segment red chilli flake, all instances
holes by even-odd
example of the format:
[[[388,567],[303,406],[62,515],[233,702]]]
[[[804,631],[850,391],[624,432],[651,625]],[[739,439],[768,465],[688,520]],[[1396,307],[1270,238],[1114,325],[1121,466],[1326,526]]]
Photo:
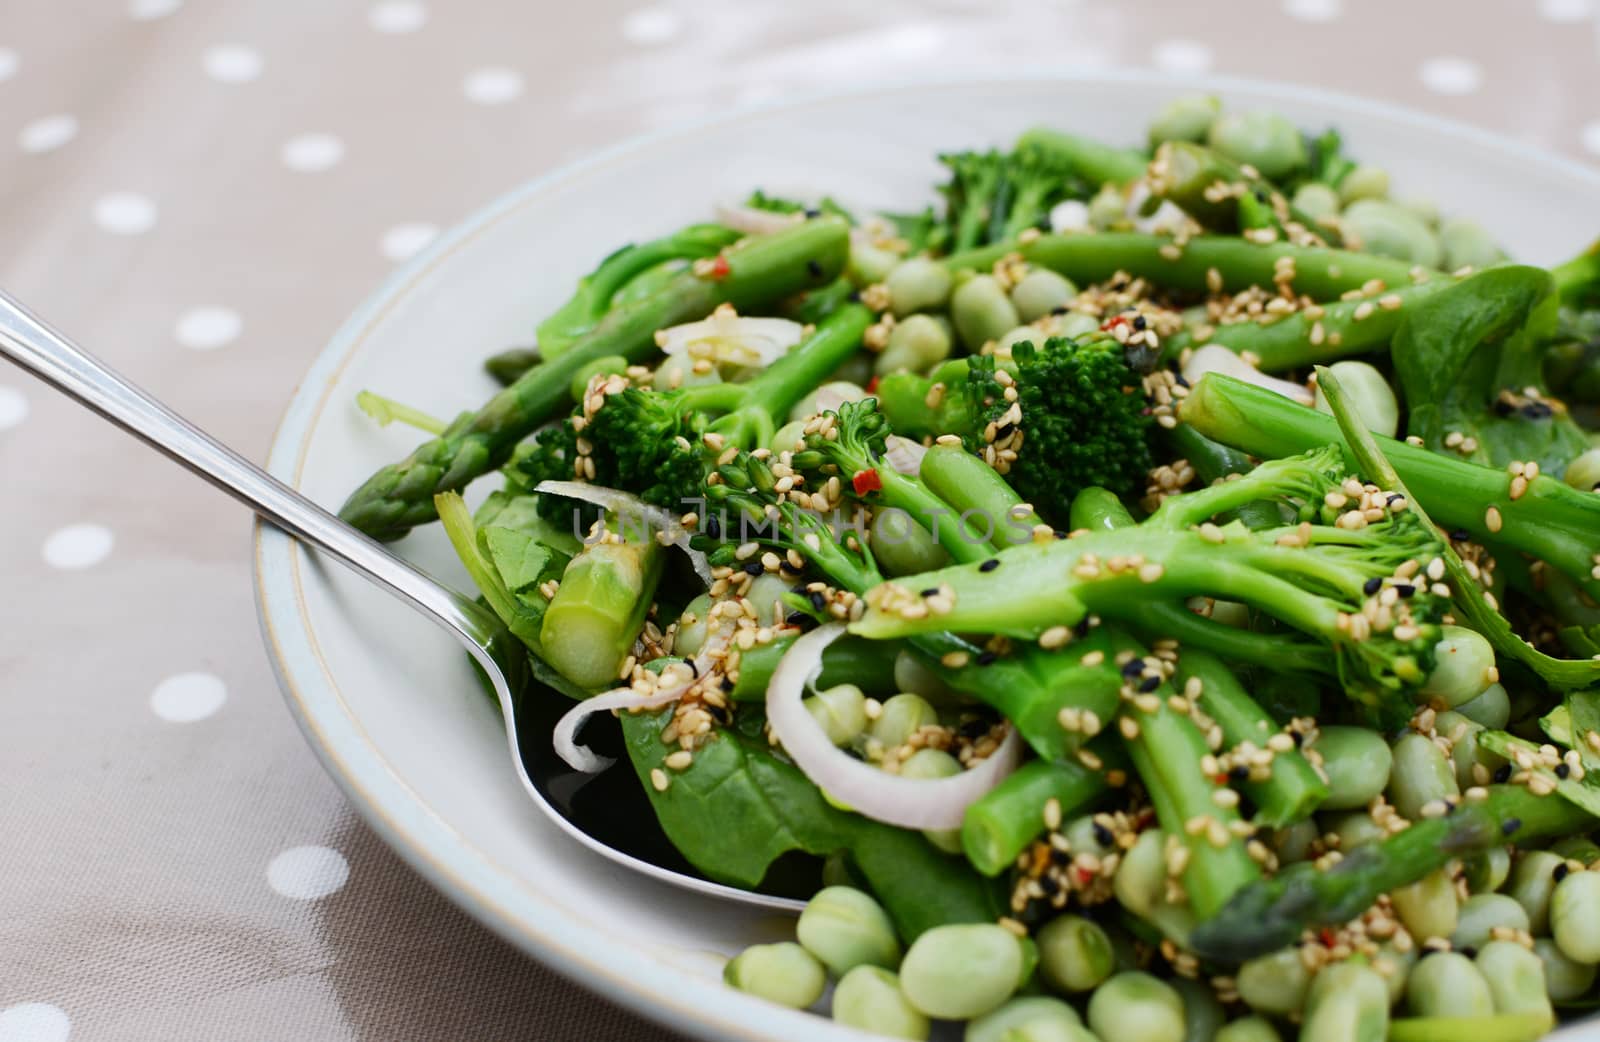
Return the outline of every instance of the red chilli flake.
[[[719,280],[726,278],[732,272],[727,258],[723,254],[718,254],[714,259],[710,269],[710,277],[714,279]]]
[[[855,474],[852,478],[852,483],[855,494],[861,496],[873,491],[882,490],[883,484],[880,476],[876,468],[869,468]]]
[[[1100,327],[1101,331],[1109,331],[1119,325],[1129,325],[1130,319],[1124,314],[1118,314],[1102,323]]]
[[[1074,867],[1074,876],[1080,887],[1086,887],[1094,880],[1094,875],[1088,870],[1082,867]]]
[[[869,395],[875,395],[880,385],[881,377],[875,374],[866,386],[866,390]]]
[[[1324,947],[1333,948],[1337,941],[1337,937],[1331,928],[1323,927],[1319,934],[1319,938]]]

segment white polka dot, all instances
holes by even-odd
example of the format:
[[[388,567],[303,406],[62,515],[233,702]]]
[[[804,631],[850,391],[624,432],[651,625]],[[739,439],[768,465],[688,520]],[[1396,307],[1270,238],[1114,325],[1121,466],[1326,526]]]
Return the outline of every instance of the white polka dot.
[[[48,152],[63,146],[75,138],[79,129],[78,121],[72,115],[58,114],[37,119],[25,125],[18,135],[18,146],[25,152],[34,154]]]
[[[88,523],[78,523],[58,529],[48,537],[43,547],[43,557],[48,564],[56,568],[72,570],[87,568],[104,560],[111,552],[114,542],[113,532],[101,525]]]
[[[286,897],[303,900],[312,900],[327,896],[340,890],[346,883],[349,873],[348,863],[339,852],[322,846],[300,846],[282,852],[273,859],[267,870],[268,881],[273,890]]]
[[[222,307],[204,307],[190,310],[181,315],[176,324],[174,334],[177,341],[183,346],[198,350],[211,350],[225,345],[237,339],[242,329],[242,319],[236,311]]]
[[[131,18],[143,21],[159,19],[166,17],[178,11],[182,6],[183,0],[129,0],[128,13]]]
[[[318,172],[327,170],[338,164],[343,158],[345,149],[342,141],[333,135],[322,133],[309,133],[296,136],[284,144],[281,153],[282,162],[291,169],[301,172]]]
[[[1291,17],[1308,22],[1328,22],[1338,19],[1343,13],[1343,0],[1283,0],[1283,11]]]
[[[103,196],[95,202],[94,219],[103,230],[119,235],[137,235],[150,230],[157,222],[157,208],[152,200],[145,196],[130,192],[117,192]]]
[[[405,223],[394,226],[385,232],[380,242],[380,252],[387,258],[394,261],[406,260],[428,245],[437,236],[439,229],[433,225],[425,223]]]
[[[483,105],[499,105],[515,100],[523,93],[524,85],[522,76],[514,70],[503,67],[485,67],[472,72],[463,80],[463,92],[470,101]]]
[[[15,427],[21,424],[30,411],[28,401],[19,390],[5,386],[0,386],[0,430]]]
[[[71,1032],[70,1018],[59,1007],[44,1003],[31,1002],[10,1006],[0,1011],[0,1042],[67,1042]]]
[[[10,48],[0,47],[0,82],[14,78],[20,66],[20,59],[16,51]]]
[[[388,0],[388,2],[378,3],[370,9],[368,19],[372,28],[378,32],[390,34],[402,34],[414,32],[423,27],[427,20],[427,10],[423,4],[414,0]]]
[[[1474,92],[1482,85],[1483,71],[1480,65],[1468,59],[1450,56],[1427,59],[1419,68],[1419,77],[1424,86],[1437,93],[1451,95],[1462,95]]]
[[[654,45],[668,42],[679,36],[682,30],[682,20],[678,13],[666,7],[649,7],[630,12],[623,18],[621,27],[624,38],[633,43],[644,45]]]
[[[1591,17],[1595,10],[1594,0],[1540,0],[1538,7],[1540,15],[1547,20],[1564,23],[1582,22]]]
[[[1581,132],[1581,140],[1585,149],[1593,154],[1600,155],[1600,119],[1584,125]]]
[[[208,76],[222,83],[245,83],[259,78],[265,62],[257,51],[241,45],[225,44],[209,48],[203,56],[203,65]]]
[[[1213,53],[1207,45],[1196,40],[1174,39],[1158,43],[1152,53],[1155,66],[1162,71],[1181,74],[1199,74],[1209,70],[1213,62]]]
[[[158,684],[150,696],[151,708],[160,719],[176,723],[194,722],[213,715],[226,702],[227,692],[222,679],[208,673],[190,672],[168,677]]]

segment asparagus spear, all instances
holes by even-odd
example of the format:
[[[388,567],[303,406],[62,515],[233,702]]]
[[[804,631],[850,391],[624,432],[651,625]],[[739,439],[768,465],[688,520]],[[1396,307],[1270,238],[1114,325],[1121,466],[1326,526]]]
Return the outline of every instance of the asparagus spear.
[[[969,861],[982,873],[991,877],[1005,871],[1027,847],[1046,830],[1045,808],[1053,798],[1062,816],[1076,815],[1107,790],[1103,772],[1093,771],[1077,763],[1038,759],[1028,762],[967,808],[961,832],[963,849]],[[1103,740],[1094,744],[1094,750],[1104,761],[1118,747]]]
[[[571,681],[591,690],[615,685],[638,636],[655,593],[664,563],[664,550],[642,518],[609,519],[606,537],[589,545],[568,564],[544,614],[538,642],[548,663]]]
[[[848,253],[848,225],[838,218],[818,218],[770,235],[748,239],[726,250],[716,272],[705,276],[683,271],[652,296],[614,309],[558,357],[535,366],[493,397],[479,412],[463,414],[439,437],[420,446],[404,460],[381,469],[351,495],[339,513],[343,519],[378,539],[398,539],[413,527],[437,518],[432,499],[437,492],[456,490],[505,462],[516,444],[568,404],[571,377],[588,362],[612,354],[639,361],[655,351],[654,335],[660,328],[700,318],[725,301],[743,309],[767,306],[804,289],[824,285],[840,273]]]

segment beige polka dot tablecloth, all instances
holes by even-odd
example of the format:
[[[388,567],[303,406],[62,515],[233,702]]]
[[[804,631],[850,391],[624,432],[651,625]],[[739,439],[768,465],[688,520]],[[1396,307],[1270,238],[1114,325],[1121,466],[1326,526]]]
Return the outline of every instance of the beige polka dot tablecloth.
[[[445,226],[519,182],[620,138],[739,105],[870,80],[1028,68],[1146,67],[1296,81],[1401,102],[1600,164],[1600,4],[1593,0],[1174,0],[706,1],[530,0],[0,0],[0,284],[225,441],[260,459],[296,381],[337,324],[388,272]],[[676,1037],[604,1002],[510,949],[433,893],[356,818],[305,746],[281,703],[258,637],[250,583],[249,520],[229,501],[10,367],[0,371],[0,1042],[251,1040],[495,1040],[663,1042]]]

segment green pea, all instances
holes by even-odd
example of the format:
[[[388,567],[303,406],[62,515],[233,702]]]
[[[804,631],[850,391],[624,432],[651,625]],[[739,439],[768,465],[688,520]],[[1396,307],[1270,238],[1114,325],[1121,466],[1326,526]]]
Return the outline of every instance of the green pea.
[[[903,994],[897,975],[876,965],[860,964],[847,971],[836,985],[832,999],[831,1015],[836,1022],[875,1034],[899,1039],[924,1040],[929,1038],[931,1025],[927,1017],[908,1002]]]
[[[953,278],[949,269],[941,263],[925,257],[913,257],[899,264],[883,279],[889,294],[893,313],[898,317],[904,317],[916,312],[942,309],[950,299],[953,287]]]
[[[1421,694],[1434,703],[1453,708],[1480,696],[1494,680],[1492,670],[1495,665],[1494,650],[1485,638],[1473,630],[1447,624],[1442,629],[1442,636],[1435,646],[1436,666],[1421,688]]]
[[[1600,845],[1596,845],[1587,835],[1573,835],[1561,839],[1550,845],[1549,850],[1565,859],[1577,861],[1586,867],[1593,865],[1596,861],[1600,861]]]
[[[1063,1027],[1081,1027],[1082,1019],[1074,1008],[1059,999],[1046,996],[1025,996],[1012,999],[997,1009],[971,1021],[966,1025],[961,1042],[1001,1042],[1009,1031],[1042,1022],[1052,1022]]]
[[[1090,200],[1088,206],[1090,226],[1099,231],[1108,231],[1127,221],[1128,200],[1123,188],[1107,182]]]
[[[1159,829],[1149,829],[1140,834],[1133,847],[1127,851],[1118,865],[1113,881],[1114,894],[1123,907],[1140,917],[1147,918],[1155,906],[1164,899],[1166,886],[1165,833]]]
[[[1317,220],[1338,215],[1340,205],[1339,194],[1331,187],[1320,182],[1307,182],[1295,191],[1291,201],[1294,208],[1313,220]]]
[[[798,944],[791,942],[751,946],[731,960],[724,969],[724,980],[732,987],[782,1005],[800,1009],[810,1006],[820,998],[826,985],[826,975],[820,962]]]
[[[822,962],[833,975],[842,976],[858,966],[867,965],[890,968],[899,964],[901,949],[894,927],[886,912],[871,896],[854,887],[835,886],[825,888],[812,897],[802,912],[797,925],[797,939],[804,948]]]
[[[1231,1022],[1223,1026],[1213,1037],[1212,1042],[1282,1042],[1282,1038],[1270,1021],[1258,1016],[1248,1016]]]
[[[1553,873],[1566,863],[1564,859],[1550,851],[1536,850],[1524,853],[1513,869],[1506,892],[1521,904],[1527,914],[1529,931],[1536,935],[1549,934],[1551,900],[1556,884]]]
[[[1498,890],[1509,876],[1511,860],[1509,849],[1504,846],[1495,846],[1463,861],[1463,876],[1472,894],[1488,894]]]
[[[910,575],[941,568],[949,562],[948,552],[939,544],[931,533],[904,511],[896,508],[887,508],[876,511],[871,524],[869,540],[873,554],[882,570],[891,577]]]
[[[1348,812],[1334,816],[1325,825],[1326,830],[1338,838],[1338,850],[1346,853],[1359,847],[1381,842],[1389,836],[1388,830],[1376,822],[1366,810]]]
[[[1278,179],[1304,166],[1307,160],[1305,141],[1297,127],[1288,119],[1278,114],[1263,110],[1222,115],[1210,126],[1207,140],[1211,147],[1238,162],[1251,165],[1265,178]]]
[[[1455,707],[1456,711],[1488,729],[1503,729],[1509,721],[1510,713],[1510,703],[1507,691],[1499,682],[1488,685],[1480,695]]]
[[[847,266],[847,275],[855,285],[862,287],[884,281],[903,261],[901,253],[874,245],[860,236],[851,241]]]
[[[1600,448],[1590,448],[1575,458],[1568,465],[1564,473],[1564,480],[1570,486],[1585,492],[1593,491],[1600,487]]]
[[[1436,269],[1443,254],[1434,234],[1416,215],[1403,207],[1385,200],[1363,199],[1352,204],[1342,213],[1342,222],[1350,239],[1366,252],[1394,258]]]
[[[692,658],[703,648],[709,630],[709,614],[712,602],[709,594],[701,594],[690,601],[679,618],[672,646],[673,653],[681,657]]]
[[[589,382],[594,376],[602,374],[608,375],[625,373],[630,364],[627,359],[619,355],[612,355],[595,359],[582,366],[574,373],[570,386],[571,396],[574,402],[582,402]]]
[[[1415,940],[1421,943],[1433,938],[1449,938],[1456,930],[1459,920],[1459,900],[1449,871],[1440,869],[1411,884],[1392,891],[1390,896],[1397,915]]]
[[[1550,899],[1549,921],[1552,936],[1561,951],[1574,961],[1587,964],[1600,963],[1600,874],[1588,871],[1567,872],[1554,889]]]
[[[1494,1014],[1494,1002],[1488,985],[1472,960],[1456,952],[1448,951],[1432,954],[1422,959],[1409,975],[1406,996],[1411,1014],[1421,1017],[1485,1017]]]
[[[1301,959],[1298,947],[1288,947],[1247,961],[1239,969],[1236,980],[1240,997],[1256,1013],[1276,1017],[1287,1017],[1299,1014],[1304,1005],[1312,976]]]
[[[703,371],[696,371],[697,360],[684,353],[667,357],[657,368],[652,376],[652,385],[659,390],[666,390],[684,387],[718,384],[724,382],[715,364],[706,366]]]
[[[951,296],[951,316],[963,344],[971,351],[977,351],[986,343],[999,338],[1020,324],[1018,313],[1010,298],[993,276],[981,274],[970,278],[957,287]]]
[[[1365,199],[1385,199],[1389,192],[1389,173],[1382,168],[1367,164],[1359,164],[1348,172],[1339,182],[1338,191],[1341,201],[1346,204]]]
[[[1054,990],[1068,995],[1093,989],[1113,973],[1115,958],[1109,937],[1098,924],[1076,915],[1063,915],[1047,923],[1037,934],[1041,975],[1045,983]]]
[[[1078,294],[1077,287],[1064,277],[1047,268],[1033,268],[1011,289],[1011,298],[1023,323],[1030,323],[1049,314],[1056,309],[1069,305]]]
[[[1212,125],[1221,113],[1221,100],[1215,95],[1188,94],[1179,96],[1166,103],[1153,119],[1147,132],[1151,149],[1167,141],[1181,141],[1200,142],[1205,140]]]
[[[1377,434],[1392,437],[1397,433],[1399,422],[1399,408],[1396,395],[1383,375],[1372,365],[1359,361],[1339,361],[1328,367],[1367,428]],[[1318,411],[1332,416],[1332,411],[1321,390],[1317,388],[1314,393],[1314,406]]]
[[[996,924],[966,924],[935,927],[923,933],[910,947],[900,968],[902,991],[913,1006],[928,1016],[949,1019],[970,1019],[997,1009],[1017,990],[1024,972],[1023,948],[1014,935]]]
[[[1436,744],[1429,738],[1415,732],[1408,732],[1395,742],[1393,749],[1393,766],[1387,791],[1389,802],[1407,819],[1416,820],[1422,817],[1422,808],[1432,802],[1458,798],[1460,794],[1453,767]]]
[[[1321,753],[1328,778],[1329,796],[1321,805],[1323,809],[1334,810],[1361,807],[1383,792],[1389,781],[1394,756],[1380,734],[1360,727],[1328,726],[1322,728],[1312,747]]]
[[[1570,958],[1552,938],[1537,938],[1534,942],[1534,952],[1543,964],[1547,994],[1554,1003],[1560,1004],[1573,1002],[1586,996],[1595,983],[1598,968],[1595,964],[1576,961]]]
[[[901,371],[923,372],[947,358],[952,348],[952,336],[944,321],[926,314],[913,314],[896,324],[890,332],[885,349],[875,359],[874,370],[879,376]]]
[[[841,402],[857,402],[869,397],[864,388],[854,383],[843,381],[832,381],[822,385],[795,404],[789,412],[788,421],[804,421],[821,411],[834,411]]]
[[[913,734],[923,727],[938,724],[938,715],[933,706],[921,696],[913,693],[900,693],[884,702],[880,716],[873,721],[869,730],[869,736],[883,745],[886,750],[898,748]]]
[[[1544,1020],[1543,1029],[1548,1030],[1554,1023],[1554,1015],[1544,978],[1544,965],[1539,956],[1518,944],[1510,941],[1490,941],[1479,952],[1476,958],[1477,967],[1488,983],[1494,1002],[1495,1012],[1499,1014],[1535,1014]]]
[[[1183,977],[1174,977],[1169,984],[1178,992],[1183,1004],[1185,1029],[1184,1042],[1212,1042],[1218,1029],[1227,1021],[1227,1015],[1212,988],[1206,984]]]
[[[1479,950],[1492,939],[1492,932],[1497,928],[1507,928],[1515,930],[1527,930],[1529,926],[1528,914],[1521,904],[1512,897],[1501,893],[1483,893],[1470,896],[1461,904],[1456,928],[1451,936],[1452,946],[1458,950]]]
[[[1351,961],[1325,966],[1313,980],[1306,1002],[1306,1014],[1300,1034],[1300,1042],[1382,1042],[1388,1029],[1389,997],[1387,987],[1378,973],[1367,966]]]
[[[1456,217],[1445,221],[1439,227],[1438,236],[1443,252],[1443,262],[1445,269],[1453,271],[1463,267],[1483,268],[1499,262],[1505,257],[1488,231],[1475,221],[1467,218]]]
[[[916,779],[933,780],[956,776],[964,772],[960,762],[948,752],[931,748],[924,748],[917,751],[901,764],[900,776]],[[923,835],[935,846],[947,853],[958,854],[962,852],[961,831],[959,827],[954,829],[934,830],[923,830]]]
[[[1314,821],[1307,819],[1276,830],[1271,839],[1274,851],[1282,865],[1307,860],[1310,854],[1312,847],[1321,836],[1321,830]]]
[[[1088,1004],[1087,1018],[1091,1030],[1104,1039],[1137,1039],[1141,1042],[1185,1042],[1184,1001],[1170,985],[1144,972],[1134,971],[1118,974],[1108,979],[1095,990]]]
[[[805,420],[798,420],[788,422],[777,430],[770,442],[768,447],[775,453],[780,453],[786,451],[794,451],[804,437]]]
[[[852,684],[840,684],[803,699],[803,705],[835,746],[846,747],[867,730],[868,722],[865,709],[866,697],[860,688]]]

